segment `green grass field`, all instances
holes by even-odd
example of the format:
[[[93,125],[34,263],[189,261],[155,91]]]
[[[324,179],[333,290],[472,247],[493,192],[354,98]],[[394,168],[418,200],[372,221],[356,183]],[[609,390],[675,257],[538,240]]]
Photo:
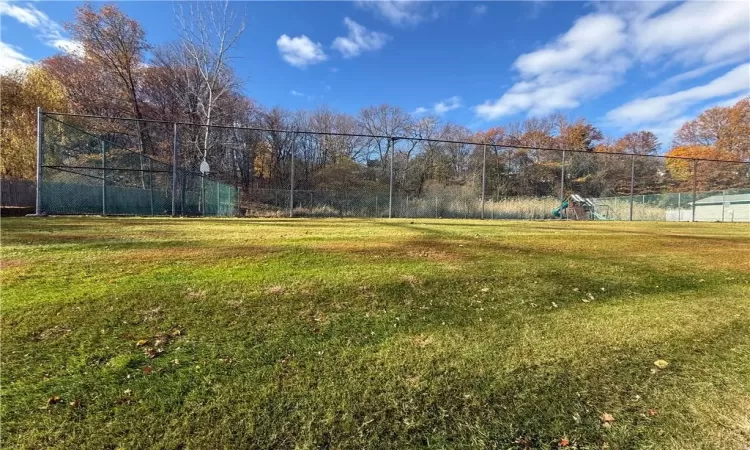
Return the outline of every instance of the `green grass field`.
[[[2,439],[4,448],[180,449],[259,448],[560,448],[568,441],[571,448],[746,449],[750,444],[750,226],[744,224],[500,222],[429,220],[253,220],[81,218],[2,219]]]

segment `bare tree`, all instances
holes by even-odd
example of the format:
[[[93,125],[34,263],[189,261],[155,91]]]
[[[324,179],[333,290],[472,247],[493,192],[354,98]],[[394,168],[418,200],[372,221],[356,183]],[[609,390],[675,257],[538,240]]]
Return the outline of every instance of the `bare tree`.
[[[180,28],[180,48],[184,63],[188,65],[187,70],[178,71],[185,78],[185,85],[188,94],[195,105],[197,115],[204,128],[199,150],[203,159],[207,157],[212,144],[210,138],[210,126],[215,118],[217,108],[224,96],[236,90],[240,84],[229,63],[231,51],[245,29],[244,17],[238,21],[237,11],[229,7],[229,0],[222,2],[199,2],[190,5],[187,15],[181,5],[176,15]]]
[[[412,125],[412,120],[411,116],[400,108],[390,105],[384,104],[379,106],[368,107],[361,110],[359,117],[359,121],[360,127],[365,134],[371,135],[388,137],[397,136],[403,136],[407,134]],[[388,138],[379,137],[377,138],[367,138],[368,146],[377,152],[381,169],[381,173],[385,174],[389,148],[390,143]]]

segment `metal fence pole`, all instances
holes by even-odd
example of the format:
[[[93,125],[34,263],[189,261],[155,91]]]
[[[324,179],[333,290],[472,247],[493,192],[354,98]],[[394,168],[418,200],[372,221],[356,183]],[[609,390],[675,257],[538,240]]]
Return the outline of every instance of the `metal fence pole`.
[[[697,179],[697,160],[693,158],[693,168],[692,172],[693,177],[692,194],[692,203],[691,222],[695,222],[696,199]]]
[[[390,171],[389,194],[389,206],[388,219],[392,218],[392,211],[393,189],[393,166],[395,150],[395,143],[393,138],[389,138],[390,150]]]
[[[178,149],[178,127],[177,123],[173,123],[173,133],[172,176],[172,197],[171,201],[172,213],[171,212],[172,217],[176,217],[176,206],[177,184],[177,171]]]
[[[486,181],[486,150],[487,146],[485,143],[483,146],[483,153],[482,176],[482,183],[481,206],[481,219],[485,219],[485,203]]]
[[[561,172],[561,176],[560,199],[560,212],[559,217],[562,221],[563,217],[562,210],[562,206],[565,200],[564,196],[565,192],[564,190],[565,174],[565,161],[566,153],[563,149],[562,153]]]
[[[149,172],[149,179],[150,201],[150,211],[152,217],[154,214],[154,203],[153,172],[152,159],[150,158],[148,159],[149,165],[148,164]]]
[[[106,199],[107,195],[106,190],[106,142],[102,140],[101,144],[102,164],[102,216],[106,216]]]
[[[41,195],[42,177],[43,155],[44,124],[44,117],[42,108],[37,106],[37,148],[36,161],[37,165],[36,170],[36,190],[35,211],[36,215],[42,214]]]
[[[726,190],[722,191],[722,215],[721,222],[724,222],[725,214],[725,200]]]
[[[295,163],[294,156],[294,150],[292,147],[291,153],[291,157],[290,180],[290,190],[289,213],[289,218],[293,217],[294,193],[294,167]]]
[[[633,211],[634,189],[634,185],[635,181],[634,176],[635,154],[631,155],[631,167],[630,192],[629,217],[629,221],[633,221]]]

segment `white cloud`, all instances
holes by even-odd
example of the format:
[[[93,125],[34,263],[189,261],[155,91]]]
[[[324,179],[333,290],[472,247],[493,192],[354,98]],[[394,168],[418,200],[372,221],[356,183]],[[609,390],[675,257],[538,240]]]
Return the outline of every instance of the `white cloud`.
[[[723,98],[729,96],[750,95],[750,62],[736,67],[725,74],[704,85],[694,87],[666,95],[637,99],[612,110],[606,114],[606,119],[619,126],[635,126],[646,124],[659,123],[683,114],[690,107],[698,103]]]
[[[472,9],[472,13],[475,15],[480,16],[486,14],[488,10],[487,6],[483,4],[475,5]]]
[[[305,95],[304,93],[294,90],[292,90],[291,89],[290,94],[294,96],[304,97]]]
[[[669,78],[660,84],[663,87],[676,85],[680,83],[700,77],[713,71],[731,64],[742,62],[737,59],[731,59],[710,64],[704,65],[692,70],[678,74]]]
[[[33,60],[20,52],[18,48],[0,41],[0,74],[4,74],[17,69],[23,69],[33,62]]]
[[[392,38],[386,33],[371,31],[346,16],[344,22],[348,30],[348,35],[345,37],[336,37],[332,45],[333,48],[341,53],[344,58],[352,58],[358,56],[362,53],[368,51],[375,51],[380,49]]]
[[[486,101],[474,108],[478,117],[488,120],[519,113],[544,113],[558,110],[575,108],[585,101],[606,93],[621,84],[627,71],[637,63],[660,69],[676,65],[693,68],[664,82],[656,89],[663,91],[679,83],[699,77],[721,67],[747,60],[750,55],[750,2],[686,2],[678,4],[664,1],[648,2],[607,2],[595,4],[597,11],[578,19],[566,33],[539,49],[519,56],[513,66],[521,78],[499,98]]]
[[[427,11],[430,2],[401,0],[360,0],[355,3],[361,8],[373,10],[380,16],[395,26],[401,27],[415,25],[429,18],[434,18],[437,13],[433,10],[431,14]]]
[[[83,46],[80,42],[68,39],[53,39],[49,44],[54,47],[66,53],[80,57],[82,57],[86,54]]]
[[[690,1],[681,4],[659,15],[635,21],[631,26],[634,45],[639,57],[646,61],[654,61],[662,56],[683,63],[710,63],[736,56],[747,57],[750,51],[750,3],[741,1],[731,2],[696,2]]]
[[[626,23],[618,17],[611,15],[598,14],[585,16],[577,21],[570,30],[553,43],[544,48],[531,53],[523,54],[515,61],[514,66],[521,74],[530,76],[559,71],[591,69],[608,60],[623,46],[627,39],[625,32]]]
[[[3,1],[4,2],[0,2],[0,15],[6,15],[13,18],[19,22],[26,25],[31,28],[37,28],[44,25],[49,27],[51,21],[54,26],[59,27],[56,23],[52,22],[46,15],[31,5],[23,6],[16,4]]]
[[[31,4],[21,5],[4,1],[0,1],[0,16],[4,15],[10,17],[34,30],[38,33],[38,38],[42,40],[45,44],[61,51],[79,56],[83,56],[83,48],[81,44],[65,37],[65,32],[61,26]]]
[[[442,115],[448,112],[462,107],[461,97],[457,96],[454,96],[435,103],[431,108],[419,107],[414,110],[412,114],[416,115],[420,115],[430,113],[437,115]]]
[[[299,68],[304,68],[309,65],[316,64],[325,61],[327,57],[322,48],[322,44],[314,42],[304,35],[293,37],[284,34],[277,39],[277,46],[282,57],[287,63]]]
[[[620,81],[622,72],[628,68],[630,61],[618,53],[627,41],[625,21],[611,14],[591,14],[580,19],[564,34],[548,45],[536,51],[519,56],[514,63],[514,67],[521,75],[522,80],[516,83],[498,99],[486,101],[475,107],[475,112],[479,117],[488,120],[522,112],[542,114],[557,110],[576,108],[582,100],[594,97],[616,86]]]

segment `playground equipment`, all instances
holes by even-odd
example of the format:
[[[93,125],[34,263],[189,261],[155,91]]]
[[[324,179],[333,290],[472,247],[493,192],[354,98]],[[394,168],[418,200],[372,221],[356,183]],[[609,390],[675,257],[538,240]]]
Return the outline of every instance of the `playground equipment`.
[[[576,194],[572,194],[567,198],[560,205],[552,211],[552,215],[557,218],[560,218],[576,220],[609,220],[606,216],[599,213],[595,204],[591,199],[584,198]]]

